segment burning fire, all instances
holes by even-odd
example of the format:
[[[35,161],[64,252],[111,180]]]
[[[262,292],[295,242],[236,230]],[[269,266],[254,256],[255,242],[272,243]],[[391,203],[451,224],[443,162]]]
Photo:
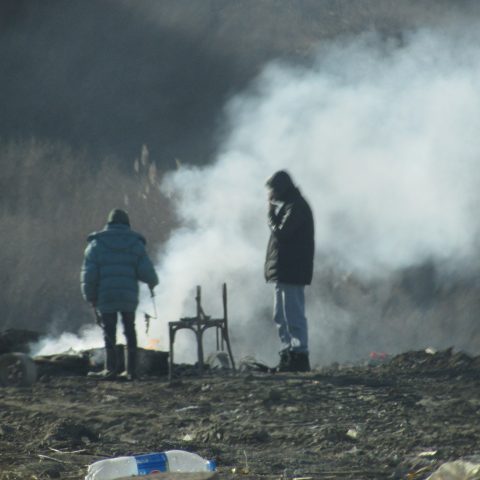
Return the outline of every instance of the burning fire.
[[[150,350],[159,350],[160,340],[161,339],[149,339],[145,348],[145,349]]]

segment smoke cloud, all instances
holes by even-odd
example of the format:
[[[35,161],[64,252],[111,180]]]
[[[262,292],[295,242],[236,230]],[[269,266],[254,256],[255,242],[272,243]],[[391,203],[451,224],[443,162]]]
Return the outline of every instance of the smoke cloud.
[[[53,336],[48,336],[43,338],[36,344],[32,350],[32,355],[49,355],[58,354],[59,352],[78,351],[95,347],[98,348],[102,348],[104,344],[98,329],[93,326],[86,326],[80,331],[78,335],[66,332],[57,337]]]
[[[477,38],[462,34],[423,30],[389,41],[370,34],[321,46],[312,65],[300,67],[284,63],[271,63],[247,92],[232,99],[226,107],[226,134],[214,164],[202,168],[182,167],[165,178],[161,189],[172,198],[182,227],[174,232],[158,256],[159,281],[157,300],[161,321],[152,325],[151,337],[159,338],[162,347],[168,347],[166,323],[195,313],[194,286],[203,285],[205,313],[221,317],[221,283],[227,282],[229,290],[230,328],[235,356],[253,355],[267,362],[275,361],[279,344],[271,318],[272,288],[263,282],[263,261],[267,240],[265,179],[278,169],[288,169],[312,207],[316,224],[316,278],[306,297],[313,363],[347,359],[370,348],[389,348],[393,351],[455,340],[447,326],[432,339],[431,328],[441,330],[432,313],[421,316],[422,326],[416,313],[402,318],[402,323],[381,325],[381,314],[368,293],[362,296],[356,288],[351,293],[359,296],[354,308],[336,305],[321,280],[332,269],[364,282],[377,282],[381,292],[382,282],[400,269],[430,261],[447,274],[473,262],[477,247],[478,225],[475,214],[479,198],[478,182],[480,173],[478,135],[480,124],[480,57]],[[195,360],[194,339],[187,333],[178,333],[176,347],[180,359]],[[365,334],[358,333],[358,327],[368,321],[374,326]],[[141,309],[151,309],[145,297]]]

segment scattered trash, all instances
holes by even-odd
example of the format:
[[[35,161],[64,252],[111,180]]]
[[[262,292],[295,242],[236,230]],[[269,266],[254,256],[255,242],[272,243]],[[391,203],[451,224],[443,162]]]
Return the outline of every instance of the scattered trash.
[[[385,352],[376,352],[374,351],[369,353],[369,365],[376,366],[374,365],[379,365],[386,362],[390,359],[390,356]]]
[[[430,466],[426,466],[418,469],[414,471],[407,473],[406,478],[408,480],[419,480],[420,478],[424,478],[424,475],[431,471],[431,467]]]
[[[435,456],[438,452],[437,450],[429,450],[431,451],[426,451],[422,452],[417,455],[419,457],[431,457]]]
[[[443,464],[431,475],[426,480],[480,480],[480,463],[474,463],[463,460],[456,460],[458,461],[448,462]]]
[[[103,397],[102,402],[109,402],[116,401],[118,400],[118,396],[115,396],[113,395],[108,394]]]
[[[43,438],[43,443],[51,446],[72,448],[83,447],[99,440],[99,437],[97,432],[85,425],[80,421],[75,421],[72,419],[61,419],[51,425]]]
[[[276,373],[276,367],[270,367],[264,363],[258,361],[252,356],[248,356],[241,359],[239,365],[239,371],[244,372],[257,371],[265,373]]]
[[[227,352],[220,351],[216,351],[211,353],[207,356],[206,363],[211,369],[219,369],[228,370],[232,369],[231,361]]]
[[[37,370],[34,362],[27,354],[16,352],[18,353],[7,353],[0,356],[0,386],[6,386],[24,387],[33,385],[37,378]]]
[[[105,358],[105,352],[104,348],[94,348],[89,350],[77,351],[69,351],[53,355],[35,356],[34,360],[39,370],[39,377],[45,374],[58,376],[68,374],[86,375],[90,371],[99,371],[104,368]],[[168,374],[168,352],[139,348],[138,349],[137,369],[140,376],[147,375],[159,376]],[[118,366],[121,371],[124,367],[123,362],[123,355],[124,345],[118,343],[118,360],[122,363]]]
[[[351,439],[353,440],[357,440],[359,435],[359,431],[357,429],[353,428],[349,429],[348,430],[346,433],[346,436]]]
[[[120,440],[125,443],[135,445],[139,443],[137,439],[135,439],[128,435],[120,435]]]
[[[240,480],[256,476],[280,479],[284,470],[289,470],[285,480],[306,476],[320,479],[335,478],[425,480],[445,462],[462,459],[476,464],[476,459],[463,456],[475,450],[479,424],[473,420],[480,405],[480,394],[475,381],[479,372],[467,365],[453,368],[456,353],[429,355],[422,350],[393,358],[379,368],[368,367],[363,361],[356,365],[343,365],[338,369],[323,367],[304,378],[289,376],[282,378],[254,372],[240,375],[207,375],[198,379],[196,365],[191,365],[174,384],[152,380],[141,382],[132,390],[121,384],[100,384],[71,374],[62,379],[52,375],[41,376],[33,388],[0,388],[1,405],[0,450],[9,454],[0,458],[0,477],[13,474],[17,466],[25,464],[24,478],[65,478],[77,472],[77,478],[85,479],[88,465],[98,460],[179,449],[195,452],[207,459],[221,453],[220,474]],[[157,417],[159,411],[170,411],[167,422],[148,421]],[[197,472],[189,476],[207,477],[219,474],[214,472]],[[40,453],[69,463],[65,464],[38,457]],[[182,473],[164,472],[150,476],[180,476]],[[83,455],[61,454],[56,451],[73,452],[84,449]],[[118,422],[120,412],[128,412],[126,422]],[[322,455],[322,462],[311,461],[319,451]],[[245,448],[248,455],[248,466],[242,453]],[[480,356],[471,361],[480,367]],[[295,456],[290,456],[292,444],[295,448]],[[202,393],[202,385],[212,388]],[[11,444],[15,446],[15,452],[9,453]],[[29,456],[33,462],[23,461]],[[82,425],[91,431],[82,431]],[[411,369],[419,374],[410,375]]]
[[[175,412],[183,412],[191,410],[196,410],[200,408],[199,406],[195,405],[190,405],[192,406],[183,407],[175,410]]]
[[[46,459],[55,462],[59,463],[66,464],[67,462],[54,458],[53,457],[41,454],[38,454],[38,457],[41,459]]]
[[[243,472],[246,474],[250,473],[250,470],[248,462],[248,457],[246,452],[244,449],[243,453],[245,458],[245,467],[243,468]]]
[[[234,474],[248,475],[250,472],[250,471],[248,463],[248,457],[246,451],[244,450],[243,452],[245,460],[245,466],[239,468],[235,467],[231,469],[231,473]]]
[[[288,413],[295,413],[300,411],[300,407],[291,405],[293,406],[286,406],[285,408],[285,412]]]
[[[127,456],[108,459],[98,461],[90,465],[85,480],[112,480],[129,476],[144,475],[163,472],[181,472],[188,473],[193,472],[212,471],[216,471],[216,465],[214,461],[209,461],[194,453],[180,450],[172,450],[164,452],[147,454],[135,456]]]

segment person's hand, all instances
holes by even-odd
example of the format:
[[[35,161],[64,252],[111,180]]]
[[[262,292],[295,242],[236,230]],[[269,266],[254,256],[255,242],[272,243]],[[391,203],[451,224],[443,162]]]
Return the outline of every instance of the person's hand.
[[[269,204],[271,204],[273,203],[275,199],[274,190],[271,188],[269,188],[267,192],[267,195]]]
[[[276,209],[276,205],[270,201],[268,209],[268,213],[271,217],[271,215],[275,215]]]

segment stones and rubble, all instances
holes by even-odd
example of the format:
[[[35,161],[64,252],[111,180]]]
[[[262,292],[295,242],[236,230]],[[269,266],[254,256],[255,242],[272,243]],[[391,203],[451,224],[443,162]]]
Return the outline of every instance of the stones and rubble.
[[[141,380],[130,383],[98,381],[76,373],[45,370],[33,386],[26,388],[8,387],[0,388],[0,480],[45,480],[55,478],[79,480],[84,478],[87,465],[103,458],[175,449],[186,449],[217,461],[220,479],[285,479],[302,478],[343,479],[427,479],[442,463],[470,457],[478,453],[480,442],[480,358],[449,350],[436,352],[432,350],[407,352],[387,359],[381,363],[348,366],[336,365],[303,374],[284,373],[280,374],[265,373],[247,363],[237,375],[222,368],[208,370],[199,378],[194,368],[179,368],[177,376],[169,383],[167,376],[144,375]]]

